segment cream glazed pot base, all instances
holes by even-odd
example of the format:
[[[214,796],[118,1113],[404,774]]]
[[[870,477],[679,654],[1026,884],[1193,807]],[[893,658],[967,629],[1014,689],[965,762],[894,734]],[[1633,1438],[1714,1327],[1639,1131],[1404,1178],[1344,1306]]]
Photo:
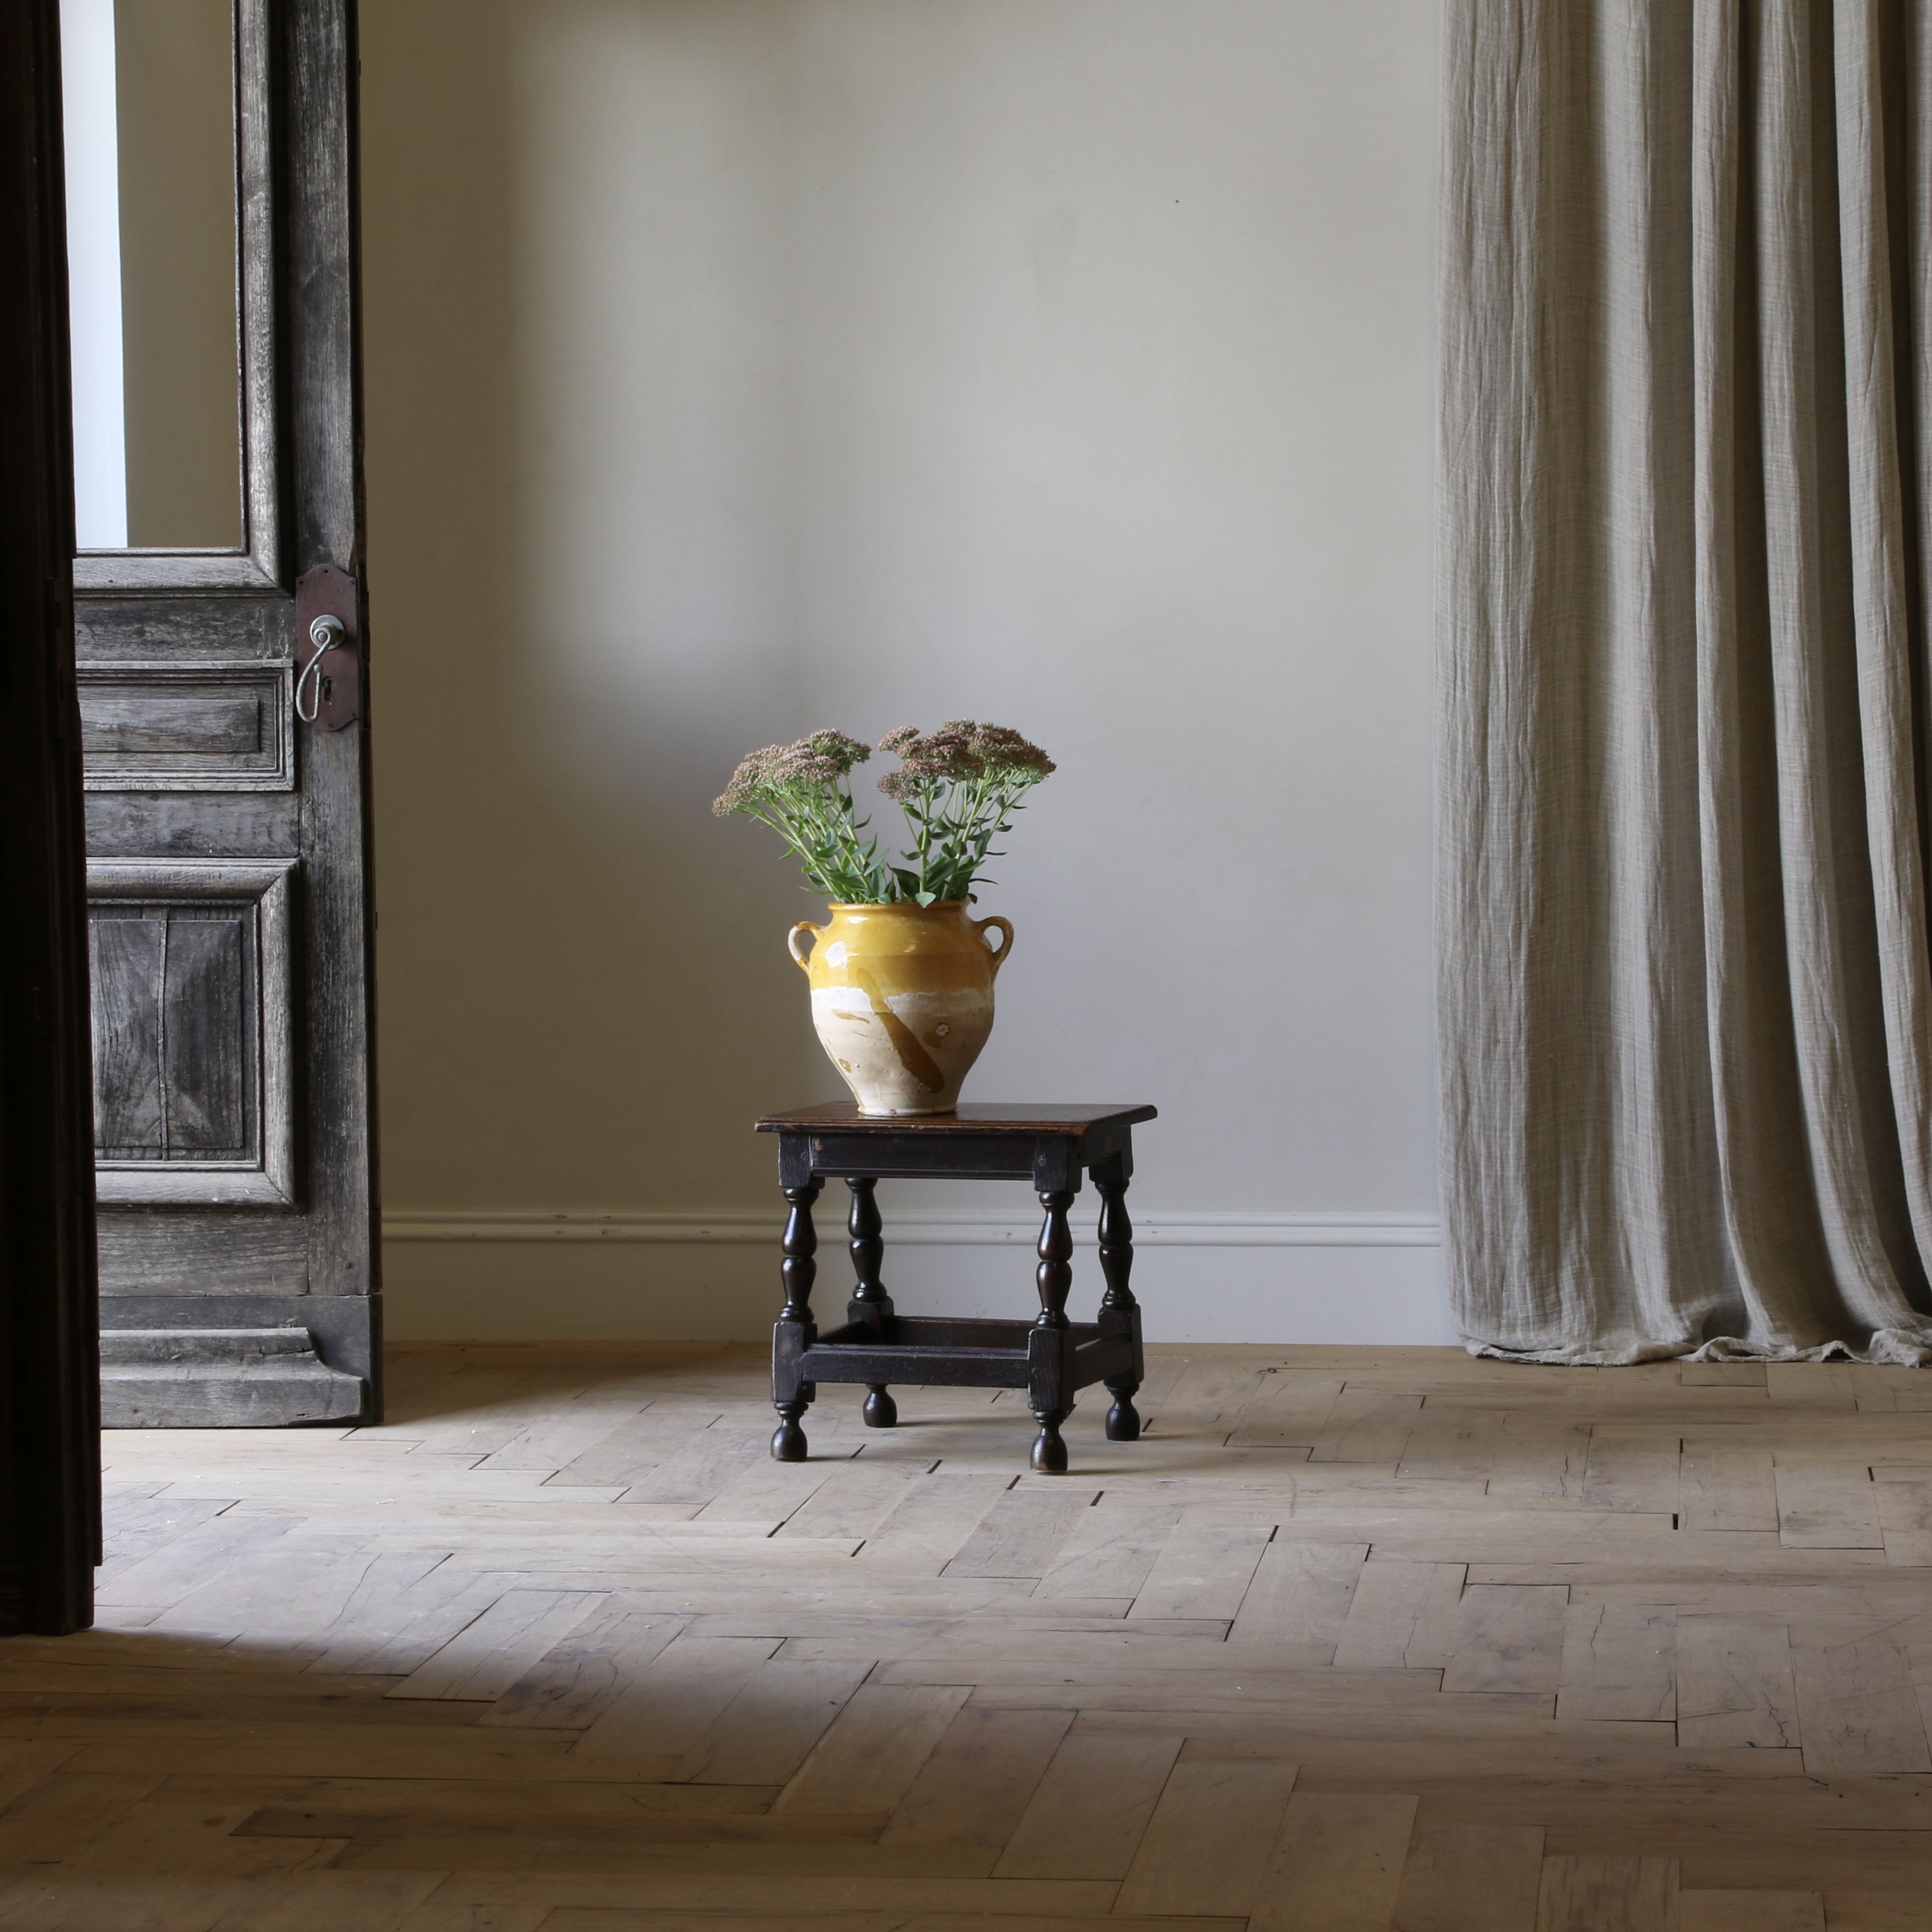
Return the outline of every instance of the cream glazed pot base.
[[[788,950],[810,980],[813,1022],[822,1044],[866,1115],[884,1117],[941,1114],[955,1110],[964,1078],[986,1043],[994,1020],[993,981],[1011,948],[1012,928],[1003,917],[969,919],[964,901],[947,901],[922,908],[914,904],[832,904],[826,926],[801,922],[788,935]],[[989,928],[1002,935],[997,952],[988,942]]]

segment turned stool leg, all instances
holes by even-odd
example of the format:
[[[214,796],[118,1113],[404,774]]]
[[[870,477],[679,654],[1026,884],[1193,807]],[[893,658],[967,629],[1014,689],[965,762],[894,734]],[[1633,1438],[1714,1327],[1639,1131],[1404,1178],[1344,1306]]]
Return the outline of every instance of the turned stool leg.
[[[848,1178],[851,1199],[848,1221],[849,1246],[855,1275],[855,1289],[847,1310],[848,1322],[865,1323],[881,1337],[888,1331],[894,1306],[880,1278],[883,1256],[882,1222],[875,1201],[876,1179],[868,1177]],[[885,1384],[870,1384],[861,1414],[866,1426],[878,1428],[893,1427],[897,1421],[896,1405]]]
[[[815,1278],[817,1238],[811,1209],[824,1184],[814,1178],[802,1185],[783,1190],[790,1207],[784,1233],[782,1275],[786,1298],[774,1330],[772,1384],[774,1405],[781,1419],[770,1447],[773,1460],[800,1462],[807,1459],[807,1439],[800,1422],[816,1391],[803,1375],[803,1356],[817,1338],[809,1300]]]
[[[1106,1435],[1110,1441],[1138,1441],[1142,1423],[1132,1399],[1141,1385],[1143,1372],[1140,1310],[1129,1285],[1132,1261],[1132,1229],[1124,1199],[1128,1183],[1124,1163],[1116,1162],[1107,1170],[1096,1170],[1094,1177],[1102,1202],[1099,1223],[1099,1256],[1106,1285],[1097,1322],[1100,1334],[1125,1336],[1132,1347],[1132,1366],[1127,1372],[1106,1376],[1104,1384],[1114,1399],[1106,1420]]]
[[[1046,1214],[1037,1250],[1036,1284],[1042,1309],[1028,1338],[1028,1400],[1040,1432],[1031,1448],[1030,1467],[1040,1473],[1065,1473],[1068,1466],[1067,1452],[1059,1428],[1072,1408],[1072,1352],[1070,1325],[1064,1311],[1071,1285],[1072,1242],[1067,1211],[1073,1197],[1071,1190],[1052,1190],[1038,1195]]]

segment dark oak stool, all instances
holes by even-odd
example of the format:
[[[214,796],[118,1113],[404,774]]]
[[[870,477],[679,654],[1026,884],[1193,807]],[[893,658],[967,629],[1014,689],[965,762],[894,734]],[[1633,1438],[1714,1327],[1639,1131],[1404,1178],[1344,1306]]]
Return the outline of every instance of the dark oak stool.
[[[773,1400],[782,1420],[770,1445],[775,1460],[802,1462],[808,1451],[801,1420],[821,1381],[867,1384],[863,1420],[874,1427],[890,1427],[898,1420],[890,1383],[1024,1388],[1039,1431],[1030,1454],[1035,1472],[1064,1473],[1068,1456],[1060,1431],[1079,1388],[1102,1381],[1114,1398],[1106,1422],[1109,1440],[1138,1440],[1141,1423],[1132,1399],[1144,1378],[1139,1309],[1131,1292],[1132,1228],[1124,1200],[1132,1172],[1131,1127],[1156,1116],[1154,1106],[964,1106],[945,1115],[872,1118],[846,1101],[772,1115],[757,1122],[758,1131],[778,1134],[780,1183],[790,1208],[783,1241],[784,1301],[773,1333]],[[889,1177],[1029,1179],[1045,1210],[1036,1277],[1041,1312],[1027,1321],[898,1316],[880,1278],[884,1244],[874,1184]],[[848,1227],[856,1283],[842,1325],[819,1334],[810,1306],[817,1241],[812,1209],[828,1175],[844,1178],[852,1196]],[[1068,1210],[1088,1172],[1102,1198],[1098,1251],[1106,1286],[1095,1323],[1070,1323],[1064,1311],[1072,1276]]]

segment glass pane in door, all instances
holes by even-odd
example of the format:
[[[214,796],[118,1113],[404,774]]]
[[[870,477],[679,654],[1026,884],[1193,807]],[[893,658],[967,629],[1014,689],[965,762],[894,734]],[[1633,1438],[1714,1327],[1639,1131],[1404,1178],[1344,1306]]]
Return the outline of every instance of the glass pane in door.
[[[243,542],[238,259],[236,98],[234,24],[231,0],[61,0],[78,544],[82,549],[237,549]]]

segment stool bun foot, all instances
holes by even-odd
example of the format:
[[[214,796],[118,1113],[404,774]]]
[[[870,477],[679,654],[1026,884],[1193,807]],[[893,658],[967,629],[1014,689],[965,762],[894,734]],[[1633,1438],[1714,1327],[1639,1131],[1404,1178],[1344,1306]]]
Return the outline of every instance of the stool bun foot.
[[[1036,1473],[1064,1474],[1068,1469],[1068,1454],[1058,1426],[1066,1416],[1066,1411],[1035,1411],[1034,1416],[1040,1430],[1031,1448],[1030,1467]]]
[[[1108,1440],[1115,1442],[1136,1442],[1140,1438],[1142,1422],[1132,1399],[1132,1390],[1113,1390],[1116,1398],[1106,1418],[1106,1435]]]
[[[868,1391],[862,1409],[862,1420],[867,1426],[884,1429],[894,1427],[898,1420],[896,1404],[885,1385],[868,1385]]]
[[[782,1420],[771,1440],[770,1453],[772,1460],[788,1462],[802,1462],[807,1460],[807,1438],[798,1418],[803,1413],[803,1405],[781,1408],[779,1412]]]

